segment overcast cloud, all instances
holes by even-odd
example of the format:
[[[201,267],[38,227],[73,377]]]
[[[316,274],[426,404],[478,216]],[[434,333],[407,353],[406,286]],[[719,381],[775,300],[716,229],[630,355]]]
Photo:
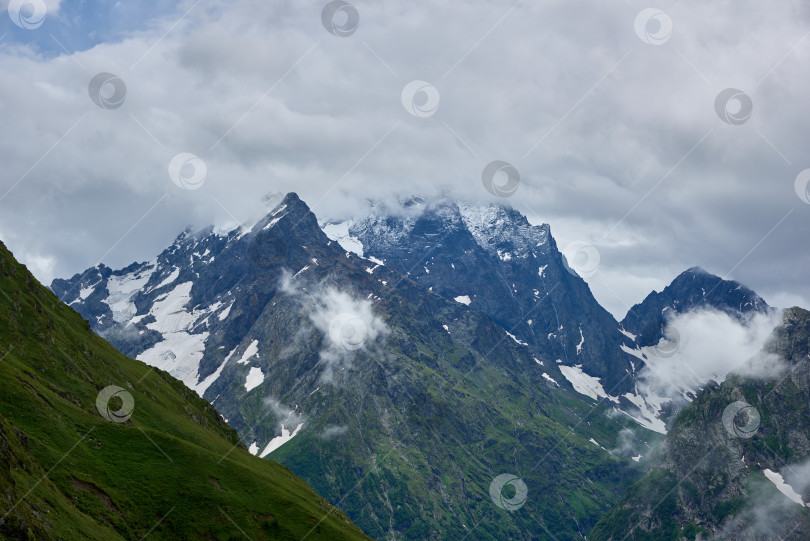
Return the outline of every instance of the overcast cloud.
[[[102,262],[114,267],[154,257],[187,225],[235,224],[263,212],[262,195],[295,190],[321,219],[346,217],[361,211],[366,200],[410,192],[451,195],[477,202],[492,198],[481,183],[481,170],[494,159],[509,162],[520,172],[521,182],[510,202],[537,223],[548,222],[561,248],[571,241],[589,241],[600,251],[601,267],[588,281],[599,301],[619,317],[653,288],[660,289],[682,270],[695,265],[747,284],[776,306],[810,305],[810,205],[800,200],[793,181],[810,163],[806,142],[810,139],[810,4],[797,0],[766,3],[749,0],[700,2],[443,1],[352,2],[360,17],[357,31],[345,38],[328,33],[321,22],[324,1],[198,1],[127,13],[124,26],[116,3],[101,3],[103,10],[66,0],[54,3],[40,27],[24,31],[0,13],[0,108],[3,136],[0,140],[0,237],[44,283]],[[199,189],[186,191],[172,182],[167,169],[172,158],[181,152],[197,154],[208,172]],[[100,108],[89,97],[88,84],[100,72],[113,73],[127,84],[123,105],[113,109]],[[715,111],[715,97],[726,88],[742,89],[754,105],[749,119],[737,125],[724,122]],[[415,108],[429,109],[421,117],[408,113],[400,97],[404,87],[416,79],[435,86],[438,109],[416,97]],[[639,13],[652,5],[666,13],[642,27],[641,38],[633,25]],[[88,42],[85,19],[98,27]],[[739,114],[732,100],[728,114]]]

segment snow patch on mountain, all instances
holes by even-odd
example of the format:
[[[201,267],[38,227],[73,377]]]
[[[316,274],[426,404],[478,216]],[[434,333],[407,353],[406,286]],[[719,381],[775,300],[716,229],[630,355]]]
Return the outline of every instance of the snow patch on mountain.
[[[225,308],[222,312],[219,313],[217,317],[219,321],[223,321],[228,317],[233,306],[234,302],[231,302],[231,304]]]
[[[555,379],[554,379],[546,373],[544,372],[542,375],[543,378],[559,387],[559,385]]]
[[[628,338],[633,341],[635,341],[637,337],[638,336],[634,334],[627,331],[620,327],[619,330],[622,334]]]
[[[627,393],[620,396],[636,406],[627,412],[627,408],[617,409],[640,425],[648,429],[666,435],[666,423],[660,418],[663,412],[662,405],[671,402],[670,398],[657,396],[654,391],[645,385],[639,394]],[[572,366],[560,365],[560,370],[577,392],[596,400],[606,398],[617,404],[622,404],[619,397],[609,395],[604,389],[599,378],[591,376],[583,371],[581,365]]]
[[[321,226],[322,230],[330,240],[337,242],[342,248],[348,252],[356,254],[360,257],[364,257],[364,251],[363,244],[355,237],[350,234],[349,229],[353,224],[350,220],[338,223],[329,223]]]
[[[270,229],[278,223],[286,214],[283,215],[275,218],[274,218],[266,225],[263,228],[263,230],[268,230]]]
[[[258,355],[258,347],[259,343],[258,340],[253,340],[248,346],[242,356],[237,362],[237,364],[248,364],[251,357]]]
[[[624,344],[620,344],[620,349],[624,352],[635,357],[640,360],[646,363],[647,359],[644,353],[641,349],[637,348],[631,348]]]
[[[180,284],[170,291],[162,295],[156,299],[149,312],[154,317],[156,321],[146,326],[161,333],[172,333],[188,329],[196,319],[195,315],[185,309],[191,298],[190,293],[194,283],[189,281]]]
[[[244,386],[248,392],[257,387],[264,381],[265,377],[261,369],[257,367],[251,367],[249,372],[246,378]]]
[[[766,478],[784,495],[792,501],[803,506],[805,505],[800,494],[795,491],[794,488],[785,482],[782,475],[769,469],[764,469],[763,473]]]
[[[258,457],[263,458],[294,438],[300,431],[305,424],[300,422],[292,432],[284,426],[281,427],[282,434],[272,439]]]
[[[107,288],[109,292],[109,296],[102,301],[110,306],[113,316],[113,320],[117,323],[127,322],[136,314],[137,309],[132,299],[147,283],[155,269],[155,265],[153,264],[142,269],[120,276],[111,276],[107,283]]]
[[[508,336],[514,341],[518,344],[522,346],[528,346],[528,344],[527,343],[520,340],[514,335],[510,333],[507,331],[505,331]]]
[[[79,299],[84,300],[88,298],[95,290],[95,287],[101,282],[97,282],[89,286],[81,288],[79,295]]]
[[[160,284],[152,289],[159,289],[174,282],[178,279],[180,272],[179,268],[175,267],[168,277],[163,280]]]
[[[190,331],[198,317],[205,314],[205,311],[190,312],[185,309],[190,300],[191,282],[185,282],[178,285],[171,291],[160,296],[148,312],[156,320],[146,325],[150,329],[157,331],[162,335],[163,339],[149,349],[138,355],[137,359],[168,372],[192,389],[197,386],[199,367],[209,333],[204,332],[193,335]]]
[[[591,438],[590,437],[589,442],[597,446],[603,450],[606,451],[608,450],[605,448],[596,441],[595,439]]]
[[[603,398],[607,398],[612,401],[618,403],[618,398],[608,395],[600,382],[600,378],[591,376],[583,372],[581,365],[572,366],[560,365],[559,368],[563,375],[575,389],[579,393],[590,397],[596,400]]]
[[[621,409],[621,411],[640,425],[650,430],[663,434],[667,433],[665,422],[659,418],[662,412],[661,407],[663,403],[669,402],[667,398],[658,397],[654,395],[642,396],[630,393],[626,393],[622,396],[636,406],[638,410],[632,413]]]
[[[212,384],[220,377],[225,366],[236,351],[235,347],[225,358],[215,371],[194,387],[194,390],[202,397],[210,386]],[[199,380],[199,373],[198,378]]]
[[[469,296],[467,295],[461,295],[463,296],[458,296],[454,298],[455,301],[462,304],[469,305],[471,304],[471,300]]]

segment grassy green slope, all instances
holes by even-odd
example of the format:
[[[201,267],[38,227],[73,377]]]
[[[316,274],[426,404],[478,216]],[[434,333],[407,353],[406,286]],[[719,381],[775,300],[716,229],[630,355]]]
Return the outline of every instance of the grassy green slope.
[[[25,539],[62,538],[118,539],[123,538],[225,539],[249,537],[255,539],[368,539],[361,531],[285,467],[251,456],[211,406],[166,373],[124,356],[92,332],[86,322],[38,283],[0,242],[0,537]],[[100,390],[113,384],[127,390],[135,401],[131,418],[122,424],[101,417],[95,403]],[[110,402],[112,411],[123,405],[117,397]]]

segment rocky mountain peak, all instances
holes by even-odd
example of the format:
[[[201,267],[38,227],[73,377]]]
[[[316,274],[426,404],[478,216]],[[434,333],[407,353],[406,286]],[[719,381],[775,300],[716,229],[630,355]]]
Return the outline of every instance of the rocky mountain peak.
[[[510,207],[495,203],[482,206],[460,203],[458,206],[463,220],[466,226],[481,247],[500,255],[510,248],[519,257],[527,257],[529,253],[545,246],[550,237],[550,229],[548,225],[533,226],[524,215]]]
[[[810,322],[810,311],[807,310],[800,307],[795,306],[785,310],[783,321],[784,327],[802,325],[806,327]]]
[[[320,230],[317,220],[308,205],[300,199],[298,195],[293,192],[289,192],[262,218],[250,227],[241,227],[239,234],[241,236],[250,233],[256,234],[261,231],[269,229],[280,223],[283,226],[288,223],[292,227],[305,229],[310,233]]]
[[[673,281],[660,292],[653,291],[640,303],[631,308],[621,323],[624,329],[638,336],[637,343],[642,346],[648,346],[658,342],[669,319],[675,315],[691,311],[705,309],[718,310],[741,320],[751,313],[766,313],[770,308],[766,302],[752,290],[736,281],[725,279],[710,273],[699,267],[693,267],[678,275]]]

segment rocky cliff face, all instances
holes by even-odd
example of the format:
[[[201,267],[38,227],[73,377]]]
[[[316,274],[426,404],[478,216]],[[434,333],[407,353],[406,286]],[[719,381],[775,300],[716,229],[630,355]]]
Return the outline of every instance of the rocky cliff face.
[[[785,312],[783,322],[775,331],[761,353],[721,384],[705,389],[694,402],[679,414],[651,473],[629,490],[627,496],[595,528],[588,539],[807,539],[810,535],[810,516],[806,504],[810,502],[810,374],[810,311],[792,307]]]

